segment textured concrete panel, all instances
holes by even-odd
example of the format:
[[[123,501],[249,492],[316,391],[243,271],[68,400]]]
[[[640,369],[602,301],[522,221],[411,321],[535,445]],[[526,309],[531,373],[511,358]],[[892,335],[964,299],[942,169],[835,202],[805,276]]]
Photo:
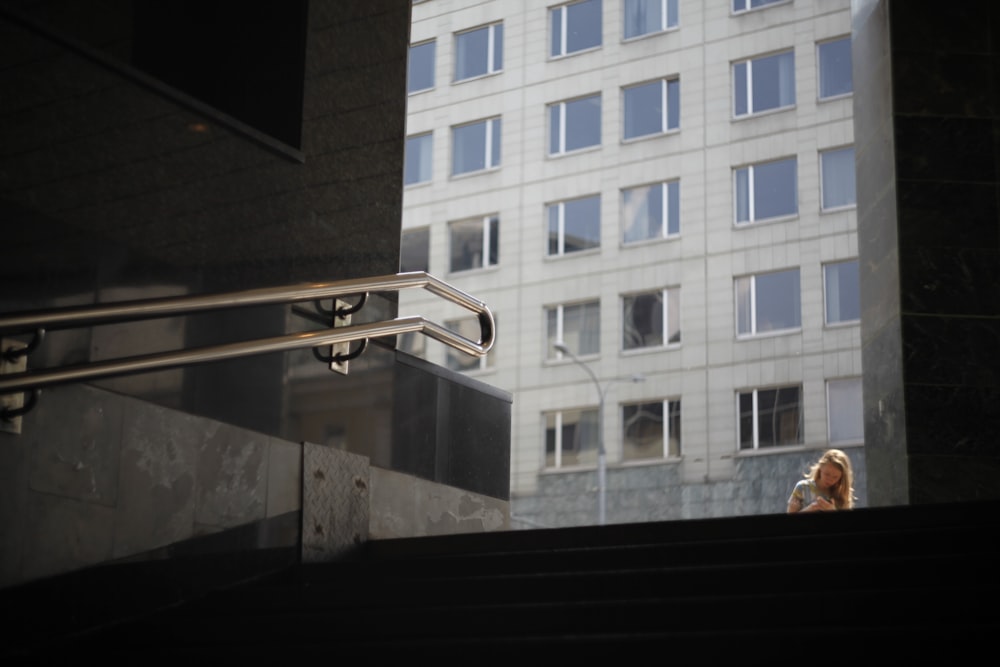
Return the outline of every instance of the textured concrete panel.
[[[35,407],[25,418],[25,425],[29,427],[22,432],[30,450],[30,488],[36,491],[111,506],[117,501],[119,448],[122,422],[122,403],[94,400],[100,395],[97,391],[84,387],[56,388],[44,394]]]
[[[303,562],[323,562],[333,559],[369,538],[370,469],[367,458],[323,446],[304,443],[303,448],[302,558]]]
[[[234,526],[264,518],[267,492],[266,466],[268,459],[268,436],[212,422],[208,420],[202,420],[205,428],[198,459],[195,521],[200,524],[223,528]]]
[[[194,521],[197,463],[199,446],[204,435],[205,421],[192,415],[140,406],[125,416],[123,431],[118,517],[116,523],[114,556],[120,557],[159,547],[192,536]]]
[[[371,468],[371,506],[370,539],[378,539],[495,531],[510,529],[509,502],[381,468]]]

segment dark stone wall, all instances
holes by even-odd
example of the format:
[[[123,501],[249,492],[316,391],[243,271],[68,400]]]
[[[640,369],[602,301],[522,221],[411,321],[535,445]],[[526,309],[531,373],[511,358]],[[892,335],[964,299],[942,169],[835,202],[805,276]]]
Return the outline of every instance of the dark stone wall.
[[[157,0],[7,0],[0,4],[0,225],[4,238],[0,272],[0,313],[387,275],[399,271],[406,72],[410,11],[409,0],[338,0],[161,2]],[[371,344],[345,376],[330,372],[308,349],[98,381],[98,387],[292,441],[325,444],[371,457],[373,465],[397,470],[403,435],[395,426],[398,373],[393,339]],[[246,308],[74,331],[51,331],[28,363],[29,370],[318,329],[310,304]],[[372,294],[352,323],[389,319],[398,315],[396,294]],[[490,489],[508,491],[507,447],[490,464]],[[486,392],[506,429],[494,433],[509,444],[509,397]],[[463,381],[436,371],[427,375],[426,384]],[[408,410],[434,410],[417,400],[427,393],[408,398]]]
[[[1000,497],[995,480],[1000,470],[1000,241],[998,142],[1000,135],[1000,7],[987,0],[963,2],[947,9],[927,0],[866,0],[854,4],[855,137],[858,178],[860,263],[862,268],[862,330],[866,440],[870,502],[877,505],[958,501]]]

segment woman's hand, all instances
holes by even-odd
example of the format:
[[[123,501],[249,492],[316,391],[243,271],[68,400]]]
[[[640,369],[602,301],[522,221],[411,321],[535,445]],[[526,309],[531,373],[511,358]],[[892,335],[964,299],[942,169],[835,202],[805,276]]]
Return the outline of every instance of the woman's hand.
[[[832,511],[836,510],[836,506],[828,499],[820,497],[811,503],[810,508],[814,511]]]

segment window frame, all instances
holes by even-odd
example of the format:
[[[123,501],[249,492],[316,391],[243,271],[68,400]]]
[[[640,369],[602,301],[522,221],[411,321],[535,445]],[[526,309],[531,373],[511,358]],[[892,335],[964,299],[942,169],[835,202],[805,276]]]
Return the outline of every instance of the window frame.
[[[593,340],[593,349],[581,350],[581,345],[569,346],[572,350],[575,346],[577,358],[596,358],[600,356],[601,337],[600,298],[561,303],[544,306],[545,323],[544,327],[546,339],[545,352],[547,361],[554,362],[564,361],[564,354],[554,348],[554,342],[571,343],[567,340],[566,319],[566,309],[582,309],[578,319],[583,324],[593,321],[595,328],[591,334],[582,326],[579,331],[571,332],[577,341]],[[555,331],[552,331],[552,313],[555,317]],[[593,313],[589,312],[590,307],[594,309]]]
[[[428,131],[414,134],[407,136],[404,143],[404,187],[410,187],[425,184],[433,181],[433,131]],[[411,141],[422,140],[427,138],[427,148],[426,152],[421,148],[418,165],[419,170],[422,172],[425,165],[427,170],[427,177],[422,180],[415,180],[411,181],[407,180],[410,172],[411,161],[410,158],[412,154],[410,151]]]
[[[642,291],[622,294],[620,299],[622,320],[621,329],[621,349],[623,353],[628,354],[660,349],[680,347],[682,340],[680,321],[680,286],[670,286],[659,289]],[[626,344],[629,339],[627,332],[629,316],[628,300],[658,295],[660,299],[660,312],[659,331],[654,333],[658,333],[661,341],[655,344],[637,344],[630,347]],[[671,335],[676,327],[676,341]]]
[[[622,4],[622,41],[630,41],[678,29],[679,25],[679,13],[678,0],[625,0]],[[628,35],[629,23],[629,4],[660,4],[660,27],[654,30]]]
[[[542,466],[544,470],[551,470],[592,467],[597,463],[601,423],[598,406],[576,408],[564,408],[542,412],[543,448]],[[564,436],[566,432],[564,420],[566,415],[578,415],[577,420],[573,423],[580,434],[580,446],[576,451],[576,460],[568,464],[564,462],[566,449],[563,445]],[[553,448],[552,460],[550,464],[549,450],[550,430],[553,434],[552,441]],[[584,437],[592,433],[593,437],[585,442]],[[554,422],[550,429],[549,420],[551,416]]]
[[[499,169],[501,163],[500,159],[501,137],[501,116],[490,117],[451,126],[452,152],[451,174],[453,178],[482,173]],[[483,160],[484,166],[459,172],[456,171],[456,155],[458,143],[456,135],[459,131],[482,125],[485,127]],[[494,146],[496,150],[494,155]]]
[[[680,458],[683,454],[682,427],[682,406],[680,397],[663,399],[658,401],[649,400],[624,402],[620,404],[621,428],[621,461],[631,463]],[[637,414],[641,414],[644,406],[651,406],[656,404],[660,405],[660,455],[640,456],[628,456],[629,449],[641,449],[629,446],[630,438],[628,434],[630,417],[625,413],[628,408],[637,408]],[[673,425],[676,421],[676,433]]]
[[[734,225],[738,228],[743,228],[767,222],[773,222],[794,219],[799,215],[798,170],[798,157],[794,155],[762,161],[733,168],[733,213]],[[790,212],[785,212],[765,217],[758,217],[757,206],[757,172],[764,168],[788,162],[792,163],[793,169],[794,181],[791,186],[794,202],[794,209]],[[740,195],[741,183],[740,173],[747,172],[746,182],[747,196],[746,201],[747,219],[740,220],[740,211],[742,200]]]
[[[552,202],[545,204],[547,233],[546,238],[546,257],[551,258],[573,256],[578,254],[599,251],[601,247],[602,223],[602,199],[601,194],[597,193]],[[566,250],[567,224],[566,208],[568,204],[582,203],[592,201],[596,215],[596,244],[578,249]],[[556,252],[552,252],[553,240],[553,233],[555,233]],[[556,229],[553,230],[553,211],[556,215]],[[590,220],[584,221],[584,227],[589,226]],[[580,235],[580,238],[587,239],[585,235]]]
[[[736,391],[737,451],[742,452],[766,450],[778,450],[783,448],[800,446],[804,444],[804,395],[802,383],[765,386]],[[776,392],[772,412],[778,413],[778,401],[781,397],[782,390],[797,390],[797,402],[794,408],[797,412],[795,441],[791,442],[779,442],[776,436],[771,444],[761,444],[762,433],[760,427],[762,414],[760,404],[761,392]],[[745,426],[742,403],[744,396],[751,396],[751,432],[750,446],[743,446],[746,441],[744,433]],[[775,434],[781,429],[774,429]]]
[[[730,68],[732,81],[732,110],[733,120],[741,120],[773,113],[778,113],[795,108],[797,103],[795,48],[791,47],[783,50],[757,55],[733,61]],[[754,105],[753,64],[772,58],[791,55],[790,102],[757,110]],[[740,87],[740,78],[737,72],[741,66],[746,66],[746,77],[741,87],[745,88],[746,96],[744,103],[747,110],[741,114],[738,110],[738,95]]]
[[[560,59],[601,48],[603,44],[603,0],[575,0],[570,2],[565,2],[548,8],[548,58],[553,59]],[[569,8],[575,6],[583,5],[589,3],[596,3],[599,22],[597,37],[597,42],[571,51],[569,49],[569,34],[572,29],[570,25],[571,14]],[[558,20],[559,26],[559,39],[558,50],[556,43],[556,24]]]
[[[622,109],[622,141],[630,143],[636,141],[675,133],[680,131],[680,87],[679,76],[668,76],[660,78],[628,85],[621,87]],[[629,92],[654,85],[659,83],[660,93],[660,128],[653,132],[629,135],[628,128],[630,117]]]
[[[463,273],[471,271],[477,271],[496,267],[499,262],[499,214],[494,213],[481,216],[476,216],[450,221],[447,226],[448,230],[449,252],[449,273]],[[474,250],[479,252],[479,264],[463,268],[455,268],[455,228],[460,225],[468,225],[478,223],[479,247]]]
[[[853,58],[851,47],[852,35],[847,35],[818,41],[816,46],[817,96],[817,100],[823,102],[846,98],[852,96],[854,91],[853,84],[852,62]],[[844,42],[847,42],[849,63],[848,72],[851,82],[851,87],[849,91],[830,94],[824,94],[824,66],[823,47]]]
[[[795,268],[767,271],[741,276],[734,278],[734,290],[736,334],[737,340],[742,340],[800,332],[802,328],[802,307],[801,272],[799,268]],[[798,321],[791,326],[760,330],[758,324],[758,279],[765,276],[774,276],[793,273],[797,276],[795,282],[796,290],[796,302],[793,306],[793,319]],[[747,302],[742,304],[741,291],[741,285],[745,281],[750,281],[747,290]],[[749,328],[746,332],[741,330],[744,318],[741,314],[745,309],[748,320]]]
[[[559,157],[593,149],[602,145],[602,116],[603,108],[601,92],[595,93],[547,104],[548,133],[547,152],[547,157]],[[583,103],[597,99],[597,120],[596,125],[597,131],[596,142],[568,149],[567,145],[569,118],[571,110],[579,103]],[[552,150],[553,139],[558,132],[558,147],[557,151]],[[553,127],[555,121],[554,112],[558,112],[558,128]]]
[[[491,23],[460,31],[454,33],[454,46],[452,83],[460,83],[497,74],[503,72],[503,44],[504,30],[502,21]],[[486,63],[486,70],[478,73],[465,76],[459,78],[459,70],[461,48],[459,43],[462,38],[481,31],[487,31],[487,41],[485,57]],[[499,64],[495,62],[499,58]]]
[[[621,218],[623,226],[621,240],[623,245],[630,246],[662,240],[678,238],[680,234],[680,179],[672,179],[663,181],[627,187],[620,190]],[[628,231],[644,224],[647,231],[650,227],[649,222],[653,216],[648,214],[641,216],[637,214],[650,210],[648,194],[640,195],[639,190],[651,191],[659,185],[660,196],[659,234],[654,236],[647,235],[640,238],[629,239]],[[630,193],[635,193],[635,197],[642,197],[643,201],[634,203],[629,201]]]
[[[838,446],[861,444],[865,442],[864,433],[863,381],[861,376],[849,376],[851,377],[829,378],[825,381],[826,397],[827,421],[827,439],[830,446],[840,445]],[[834,439],[834,412],[841,416],[845,416],[842,410],[835,410],[833,402],[833,392],[831,392],[831,385],[842,385],[848,383],[857,386],[857,404],[850,406],[842,406],[850,409],[856,416],[857,420],[853,425],[860,428],[860,436]]]
[[[436,39],[432,39],[410,44],[408,53],[407,74],[407,94],[412,95],[432,90],[436,87]],[[414,62],[413,55],[414,49],[430,46],[432,50],[429,75],[430,85],[422,88],[414,89],[411,88],[412,74],[413,70],[412,66]]]
[[[855,145],[847,145],[819,150],[818,156],[820,179],[820,204],[821,212],[832,212],[857,208],[857,187],[855,161]],[[850,202],[827,205],[827,168],[826,157],[832,155],[847,152],[851,152],[851,172],[852,198]]]
[[[838,327],[855,325],[860,323],[861,317],[860,294],[860,286],[856,297],[857,311],[857,318],[831,320],[831,296],[830,269],[834,267],[840,267],[853,264],[856,268],[854,276],[854,280],[859,286],[860,280],[859,272],[860,266],[858,258],[843,260],[839,260],[823,263],[822,267],[824,310],[824,325],[828,327]],[[842,300],[838,299],[837,311],[842,310]],[[845,285],[838,280],[837,290],[843,289]]]

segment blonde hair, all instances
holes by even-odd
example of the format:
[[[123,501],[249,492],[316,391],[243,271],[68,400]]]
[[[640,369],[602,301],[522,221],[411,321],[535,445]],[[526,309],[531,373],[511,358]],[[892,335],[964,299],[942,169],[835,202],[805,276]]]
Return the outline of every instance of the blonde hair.
[[[820,482],[820,467],[824,464],[829,464],[838,468],[842,474],[840,480],[829,489],[832,500],[837,509],[849,509],[853,507],[854,498],[853,475],[849,457],[842,451],[838,449],[830,449],[825,452],[816,463],[812,465],[805,477],[816,482]]]

